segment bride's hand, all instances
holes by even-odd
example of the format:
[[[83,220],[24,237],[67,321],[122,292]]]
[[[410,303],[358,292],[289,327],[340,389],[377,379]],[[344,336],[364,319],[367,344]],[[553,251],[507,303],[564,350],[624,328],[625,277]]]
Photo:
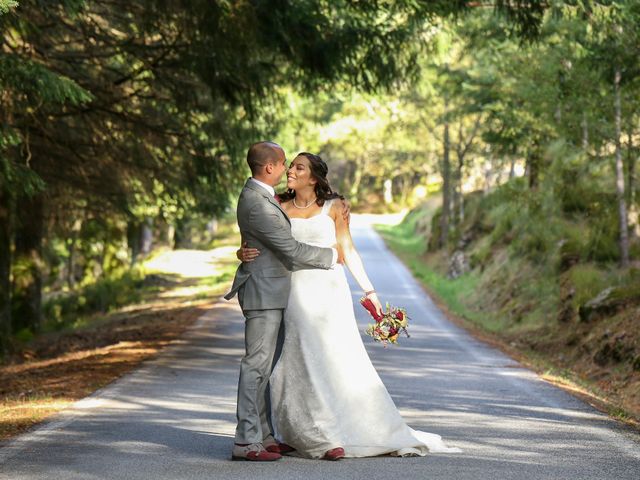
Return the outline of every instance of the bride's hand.
[[[249,248],[247,242],[244,242],[241,248],[237,250],[236,255],[238,259],[244,263],[247,263],[252,261],[259,256],[260,253],[258,249],[253,248]]]
[[[382,315],[383,313],[383,308],[379,299],[376,293],[374,292],[366,296],[370,299],[374,306],[378,315]]]

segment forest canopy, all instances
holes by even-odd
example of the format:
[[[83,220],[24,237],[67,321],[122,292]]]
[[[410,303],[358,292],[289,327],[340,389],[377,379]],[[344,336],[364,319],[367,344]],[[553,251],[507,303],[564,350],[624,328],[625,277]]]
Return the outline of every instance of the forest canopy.
[[[475,190],[488,190],[520,177],[519,197],[548,208],[587,215],[599,222],[590,248],[595,257],[626,265],[634,258],[634,239],[638,229],[635,163],[638,152],[638,68],[640,9],[636,2],[532,1],[234,1],[80,1],[45,2],[0,0],[2,47],[0,51],[0,323],[4,350],[17,332],[38,332],[43,326],[43,291],[75,288],[135,264],[147,237],[176,246],[189,244],[190,230],[228,212],[248,171],[243,159],[248,145],[266,137],[280,142],[290,155],[302,150],[319,152],[329,163],[334,187],[349,198],[356,209],[370,204],[382,210],[414,205],[430,192],[439,191],[443,200],[436,240],[442,248],[458,237],[465,218],[465,195]]]

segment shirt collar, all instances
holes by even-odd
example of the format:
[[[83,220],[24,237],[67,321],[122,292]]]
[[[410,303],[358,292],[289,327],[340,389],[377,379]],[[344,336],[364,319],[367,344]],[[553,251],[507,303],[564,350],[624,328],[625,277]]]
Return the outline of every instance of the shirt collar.
[[[269,192],[271,196],[275,196],[275,191],[273,187],[252,177],[251,176],[251,180]]]

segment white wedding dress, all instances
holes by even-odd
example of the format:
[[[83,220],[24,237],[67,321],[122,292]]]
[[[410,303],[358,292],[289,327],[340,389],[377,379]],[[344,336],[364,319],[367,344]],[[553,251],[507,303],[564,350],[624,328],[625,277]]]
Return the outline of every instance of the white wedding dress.
[[[366,457],[386,454],[397,455],[424,455],[428,452],[456,452],[461,450],[446,446],[439,435],[413,430],[406,425],[368,357],[357,327],[349,286],[342,265],[329,270],[302,270],[293,273],[290,297],[285,316],[285,338],[281,356],[273,371],[270,381],[273,426],[278,440],[290,445],[305,457],[320,458],[330,449],[343,446],[347,457]],[[291,218],[293,236],[299,241],[316,246],[328,247],[336,245],[335,223],[329,215],[331,201],[327,201],[320,214],[308,219]]]

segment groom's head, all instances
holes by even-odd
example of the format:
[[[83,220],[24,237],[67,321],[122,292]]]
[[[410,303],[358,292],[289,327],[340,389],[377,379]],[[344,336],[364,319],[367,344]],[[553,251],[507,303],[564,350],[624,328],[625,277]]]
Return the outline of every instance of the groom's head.
[[[273,142],[263,141],[253,144],[249,149],[247,155],[247,162],[250,168],[253,177],[270,185],[275,186],[280,180],[286,168],[285,164],[286,160],[284,150],[277,144]]]

